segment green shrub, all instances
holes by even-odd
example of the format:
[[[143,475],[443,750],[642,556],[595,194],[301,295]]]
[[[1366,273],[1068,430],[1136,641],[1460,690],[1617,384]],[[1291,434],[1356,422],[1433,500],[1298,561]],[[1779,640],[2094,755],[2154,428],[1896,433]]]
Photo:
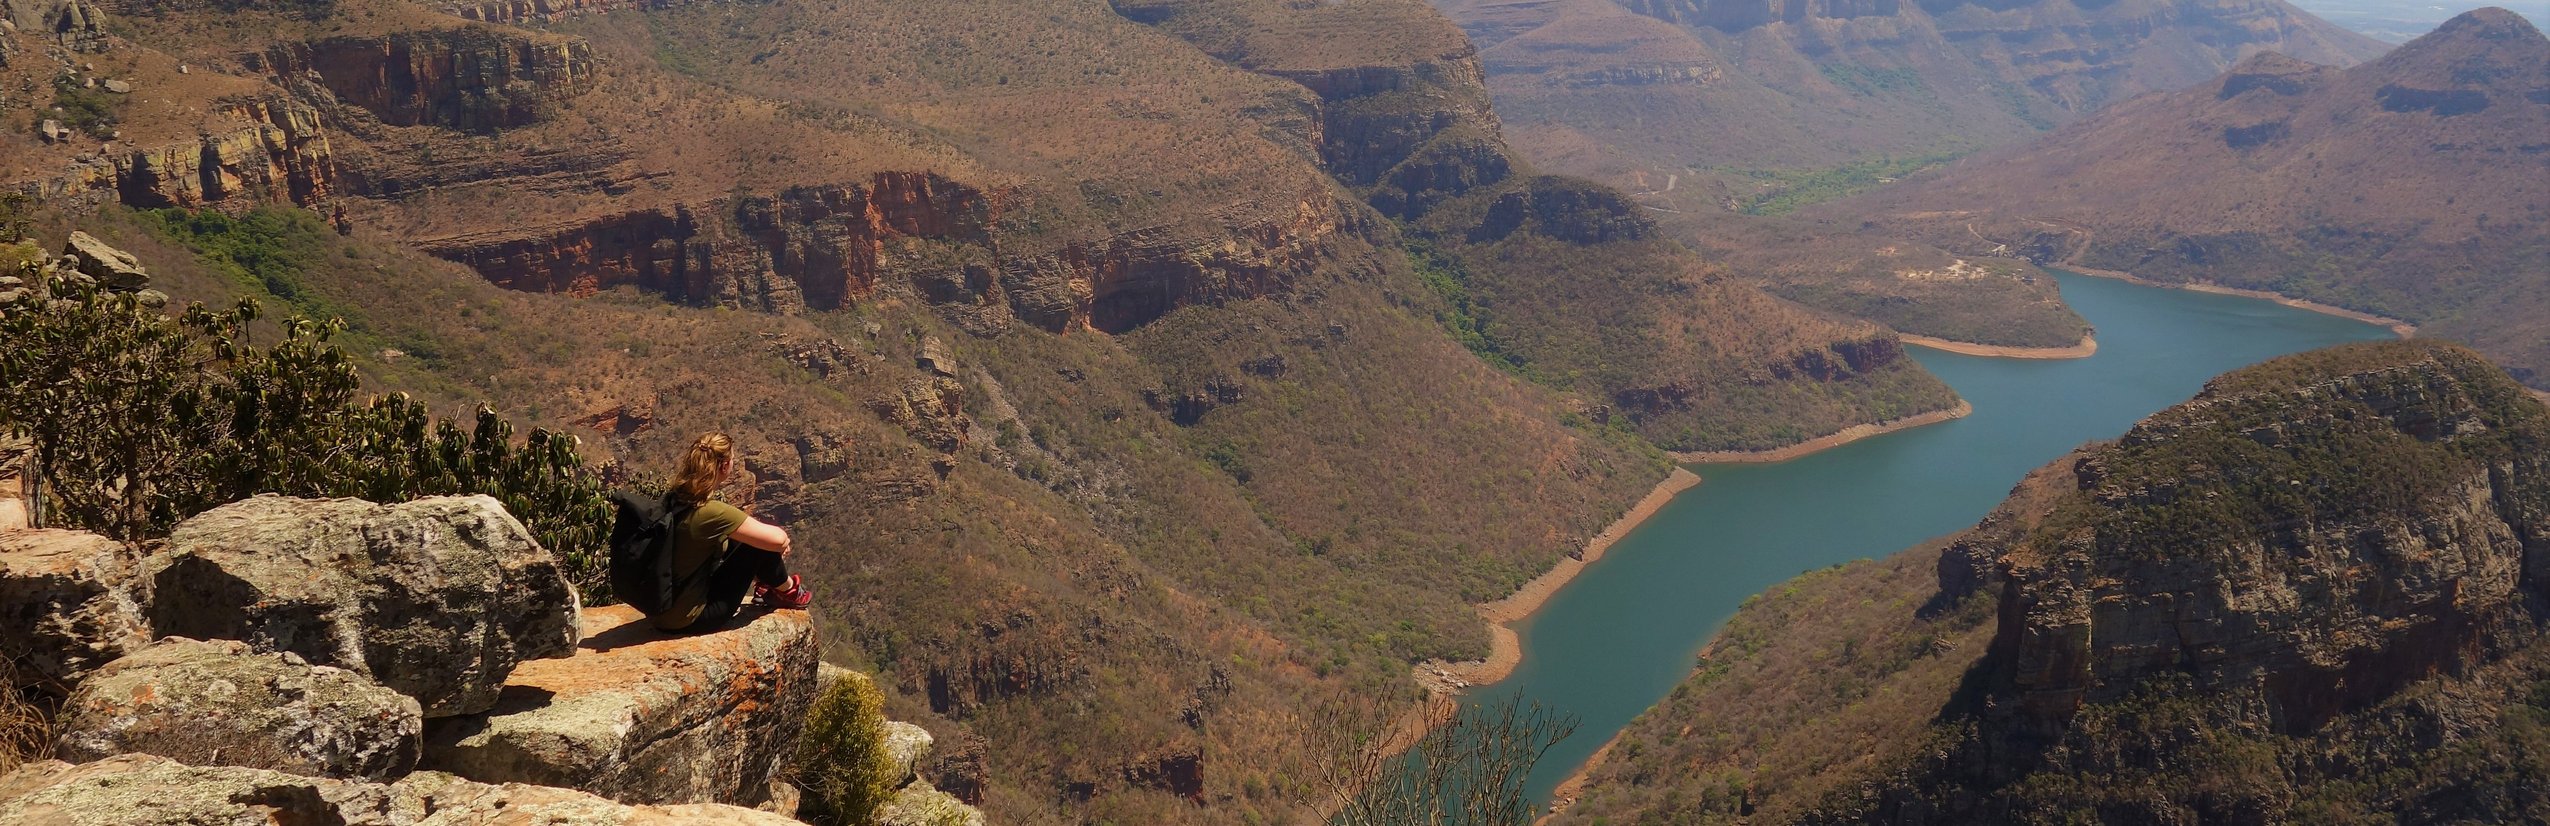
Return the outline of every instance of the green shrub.
[[[54,91],[51,106],[60,110],[59,120],[68,127],[102,139],[111,136],[119,122],[118,110],[121,102],[117,96],[99,89],[85,87],[67,76],[55,77],[53,83]]]
[[[806,797],[803,806],[818,822],[838,826],[858,826],[872,822],[876,812],[892,795],[901,779],[886,749],[882,694],[868,677],[853,672],[834,682],[813,702],[798,748],[795,777]]]
[[[565,563],[589,604],[609,601],[603,544],[609,515],[600,478],[582,463],[574,437],[536,429],[517,447],[511,425],[483,405],[469,430],[402,396],[360,399],[361,381],[347,355],[328,340],[342,325],[296,317],[284,321],[280,341],[260,347],[250,334],[260,309],[252,300],[220,313],[196,305],[175,319],[141,306],[132,295],[114,294],[21,266],[18,273],[39,288],[0,309],[0,338],[12,343],[0,353],[0,430],[34,441],[42,519],[123,539],[158,537],[185,517],[259,493],[398,501],[433,495],[482,494],[498,499]]]

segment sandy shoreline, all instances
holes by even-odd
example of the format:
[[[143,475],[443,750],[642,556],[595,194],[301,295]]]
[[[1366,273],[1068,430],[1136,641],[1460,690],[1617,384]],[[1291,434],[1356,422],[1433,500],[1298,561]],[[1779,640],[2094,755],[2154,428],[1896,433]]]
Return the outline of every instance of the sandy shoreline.
[[[1609,547],[1657,512],[1680,493],[1701,483],[1701,476],[1678,466],[1670,475],[1606,529],[1587,542],[1579,557],[1563,557],[1549,570],[1502,599],[1477,605],[1475,610],[1487,621],[1492,638],[1491,654],[1484,660],[1454,662],[1430,661],[1414,666],[1418,680],[1437,694],[1455,693],[1470,686],[1496,682],[1510,676],[1521,660],[1519,637],[1509,624],[1530,616],[1587,566],[1601,559]]]
[[[1835,433],[1786,447],[1762,451],[1730,451],[1684,452],[1671,454],[1678,461],[1688,463],[1772,463],[1786,461],[1867,438],[1964,417],[1974,412],[1971,404],[1961,399],[1955,408],[1933,411],[1882,423],[1855,425]]]
[[[2386,327],[2401,338],[2414,338],[2417,328],[2411,323],[2398,319],[2292,297],[2270,291],[2235,288],[2204,282],[2167,283],[2142,278],[2129,273],[2056,263],[2057,268],[2092,276],[2126,281],[2142,285],[2262,299],[2286,306]]]
[[[2073,359],[2089,357],[2097,352],[2098,344],[2093,334],[2084,336],[2078,344],[2068,347],[2041,348],[1988,345],[1898,333],[1901,340],[1908,344],[1954,353],[1973,356],[2026,359]]]
[[[1686,468],[1679,467],[1605,530],[1590,539],[1579,556],[1562,558],[1549,570],[1502,599],[1474,606],[1477,612],[1489,625],[1492,651],[1485,660],[1455,661],[1428,660],[1411,668],[1416,679],[1436,695],[1456,694],[1470,687],[1500,681],[1511,675],[1522,659],[1519,636],[1510,625],[1533,614],[1586,567],[1600,560],[1611,546],[1657,512],[1680,493],[1701,483],[1701,477]],[[1833,434],[1775,450],[1680,453],[1671,454],[1680,463],[1763,463],[1784,461],[1866,438],[1963,417],[1973,412],[1971,404],[1961,400],[1955,408],[1916,415],[1879,424],[1855,425]]]
[[[1591,773],[1605,762],[1609,753],[1627,731],[1626,726],[1589,756],[1584,764],[1554,787],[1549,804],[1544,814],[1534,820],[1535,826],[1546,823],[1573,805],[1581,795]]]

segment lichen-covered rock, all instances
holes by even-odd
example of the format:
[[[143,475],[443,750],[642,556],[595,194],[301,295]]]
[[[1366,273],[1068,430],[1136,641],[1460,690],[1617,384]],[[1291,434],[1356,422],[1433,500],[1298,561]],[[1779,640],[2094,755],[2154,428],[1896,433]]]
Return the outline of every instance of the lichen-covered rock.
[[[86,674],[149,643],[150,637],[142,610],[129,591],[139,576],[134,552],[123,544],[96,534],[63,530],[19,530],[0,534],[0,654],[15,657],[24,677],[42,681],[39,689],[59,697]]]
[[[880,808],[874,820],[875,826],[984,826],[985,817],[979,810],[965,804],[954,796],[936,789],[925,782],[917,782],[901,789]]]
[[[32,764],[0,779],[0,823],[52,826],[273,826],[277,824],[327,824],[341,826],[783,826],[797,821],[772,814],[723,805],[634,806],[571,790],[536,786],[480,784],[433,772],[414,774],[393,785],[326,779],[244,767],[194,767],[150,755],[131,754],[77,766],[55,760]]]
[[[195,765],[234,765],[324,777],[392,779],[412,771],[421,752],[422,718],[418,701],[339,668],[311,665],[291,653],[256,653],[243,642],[168,638],[105,666],[80,685],[62,711],[57,757],[84,762],[129,752],[150,753]]]
[[[176,526],[165,552],[145,561],[145,574],[154,589],[150,617],[161,635],[242,640],[266,649],[294,652],[310,662],[347,668],[419,700],[427,718],[479,712],[493,707],[506,678],[524,661],[569,654],[577,642],[577,598],[554,557],[491,497],[432,497],[389,507],[351,499],[316,500],[261,496],[215,509]]]
[[[811,622],[804,611],[760,612],[738,627],[699,636],[666,636],[628,606],[604,606],[584,611],[586,642],[573,658],[527,663],[514,672],[497,707],[484,715],[439,720],[429,726],[425,767],[487,782],[521,782],[577,788],[619,800],[646,803],[699,802],[758,804],[794,747],[817,686],[817,650]]]
[[[885,749],[895,770],[895,781],[898,785],[910,782],[917,778],[917,767],[920,761],[928,755],[934,743],[934,738],[926,729],[914,724],[897,721],[886,721],[884,737]]]

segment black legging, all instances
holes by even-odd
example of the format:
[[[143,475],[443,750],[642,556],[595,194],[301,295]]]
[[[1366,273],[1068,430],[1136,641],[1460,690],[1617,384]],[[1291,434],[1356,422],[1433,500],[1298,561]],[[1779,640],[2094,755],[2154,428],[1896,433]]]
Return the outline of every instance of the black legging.
[[[720,630],[737,615],[752,585],[757,583],[773,589],[784,588],[791,576],[781,554],[752,547],[729,540],[725,557],[708,576],[703,607],[699,617],[676,633],[693,634]]]

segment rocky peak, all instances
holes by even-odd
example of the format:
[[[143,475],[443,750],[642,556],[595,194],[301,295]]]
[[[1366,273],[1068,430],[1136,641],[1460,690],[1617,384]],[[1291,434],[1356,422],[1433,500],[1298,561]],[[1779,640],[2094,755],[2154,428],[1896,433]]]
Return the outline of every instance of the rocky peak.
[[[2048,507],[2042,526],[2000,562],[2004,586],[1994,648],[2028,731],[2054,732],[2084,703],[2114,703],[2156,679],[2191,679],[2196,689],[2252,708],[2271,728],[2304,733],[2422,678],[2482,662],[2501,624],[2528,617],[2528,602],[2550,590],[2550,410],[2478,355],[2451,345],[2411,341],[2337,348],[2269,362],[2216,380],[2200,397],[2147,419],[2116,443],[2087,450],[2072,464],[2077,490]]]
[[[2535,104],[2550,103],[2550,40],[2527,20],[2503,8],[2487,7],[2464,13],[2366,66],[2373,78],[2385,83],[2381,92],[2386,108],[2401,111],[2390,99],[2406,92],[2428,96],[2478,93],[2511,105],[2529,92]],[[2485,108],[2488,100],[2466,102]]]

